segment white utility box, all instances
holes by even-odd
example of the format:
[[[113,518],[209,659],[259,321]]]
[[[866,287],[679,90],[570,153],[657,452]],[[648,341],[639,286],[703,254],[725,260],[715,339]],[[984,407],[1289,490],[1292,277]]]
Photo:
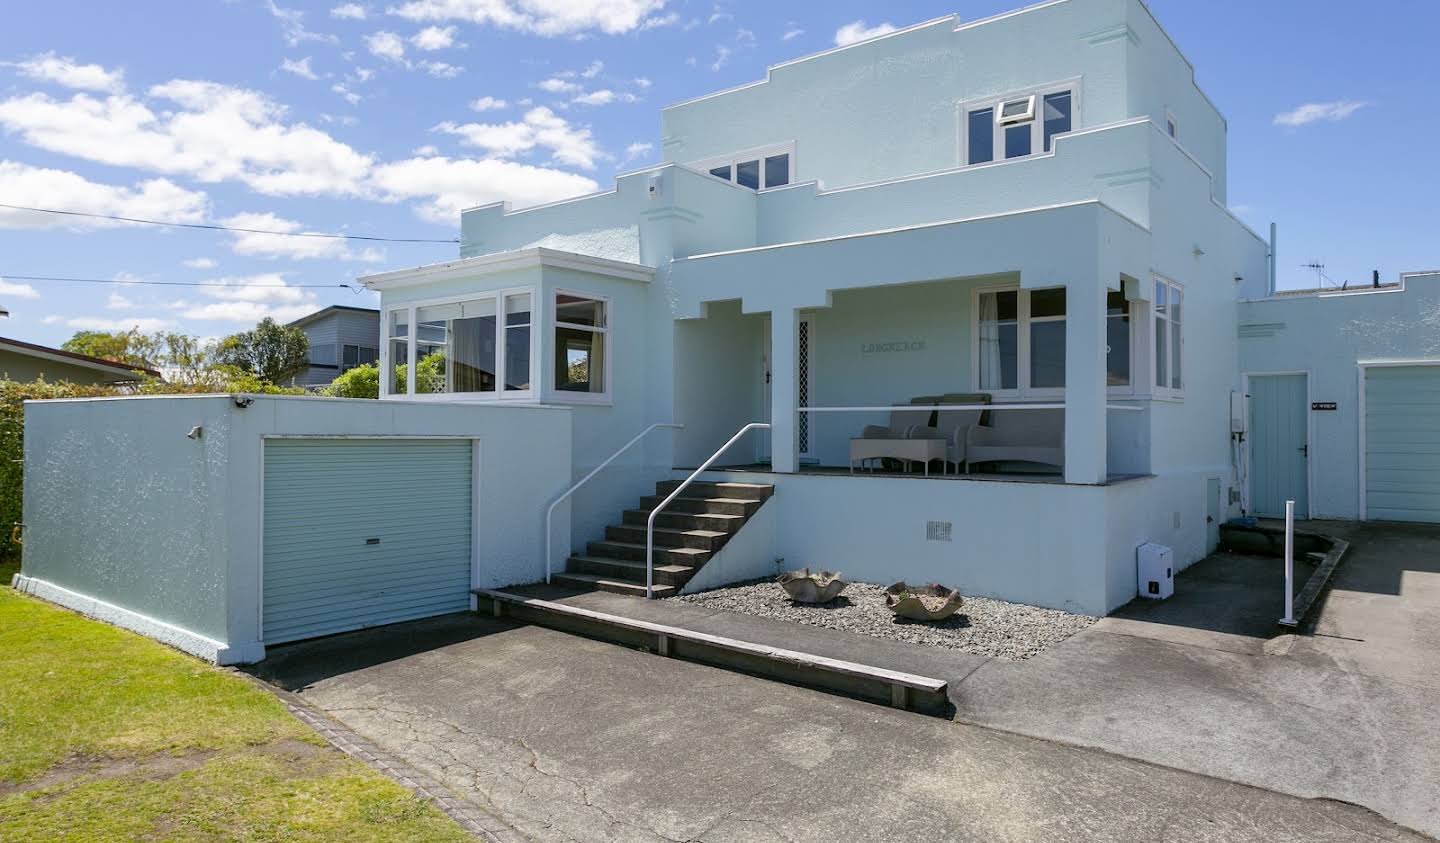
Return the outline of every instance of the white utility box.
[[[1137,548],[1138,590],[1140,597],[1152,599],[1165,599],[1173,595],[1174,587],[1172,555],[1172,548],[1155,543],[1144,543]]]

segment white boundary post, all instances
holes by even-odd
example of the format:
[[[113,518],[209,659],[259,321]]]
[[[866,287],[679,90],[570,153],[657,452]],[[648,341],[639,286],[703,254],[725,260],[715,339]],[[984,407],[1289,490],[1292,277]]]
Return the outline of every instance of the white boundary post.
[[[1285,540],[1284,544],[1285,576],[1284,615],[1281,622],[1288,625],[1294,625],[1293,607],[1294,593],[1293,588],[1294,566],[1294,500],[1287,500],[1285,504]]]

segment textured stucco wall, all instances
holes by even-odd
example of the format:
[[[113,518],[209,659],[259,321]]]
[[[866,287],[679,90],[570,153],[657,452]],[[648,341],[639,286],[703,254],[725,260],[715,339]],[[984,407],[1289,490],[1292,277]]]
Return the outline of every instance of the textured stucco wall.
[[[1287,297],[1239,303],[1239,366],[1243,372],[1308,371],[1312,401],[1336,401],[1337,411],[1311,412],[1311,511],[1312,517],[1350,519],[1359,518],[1359,363],[1382,360],[1440,360],[1440,273],[1406,276],[1404,289],[1339,295]]]

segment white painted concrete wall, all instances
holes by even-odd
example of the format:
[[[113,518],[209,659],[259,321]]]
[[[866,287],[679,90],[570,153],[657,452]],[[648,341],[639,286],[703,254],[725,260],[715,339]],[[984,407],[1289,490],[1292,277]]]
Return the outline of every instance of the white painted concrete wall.
[[[256,395],[241,409],[229,395],[34,401],[26,406],[26,533],[21,576],[26,588],[79,609],[92,608],[107,619],[225,664],[263,658],[259,629],[261,584],[262,441],[265,436],[459,436],[477,438],[480,451],[476,584],[488,588],[543,579],[543,517],[546,506],[570,483],[570,413],[563,408],[505,407]],[[569,532],[569,512],[557,510],[556,534]],[[185,435],[196,424],[204,429],[197,440]],[[526,447],[537,440],[548,444],[542,451]]]
[[[1383,360],[1440,360],[1440,276],[1439,272],[1406,275],[1403,287],[1334,295],[1289,296],[1239,303],[1239,368],[1245,372],[1307,371],[1312,402],[1337,402],[1338,410],[1311,412],[1310,470],[1312,518],[1358,519],[1360,486],[1359,363]]]

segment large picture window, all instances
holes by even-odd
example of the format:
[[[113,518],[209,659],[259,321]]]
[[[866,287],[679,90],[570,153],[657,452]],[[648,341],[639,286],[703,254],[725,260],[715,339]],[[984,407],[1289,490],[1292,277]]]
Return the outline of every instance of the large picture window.
[[[975,295],[975,338],[972,348],[976,389],[1019,397],[1063,394],[1066,371],[1067,290],[1063,288],[1024,290],[1018,288],[980,289]],[[1121,291],[1109,291],[1106,298],[1107,386],[1119,391],[1131,388],[1133,320],[1133,305]]]
[[[451,301],[434,301],[390,309],[387,321],[388,393],[417,396],[451,395],[472,400],[530,397],[533,377],[530,328],[532,292],[526,291],[503,291]]]
[[[975,165],[1051,152],[1055,136],[1072,131],[1078,122],[1075,87],[1068,86],[1049,90],[969,103],[962,110],[963,164]]]
[[[603,299],[560,291],[555,297],[554,328],[554,389],[577,398],[585,396],[591,399],[608,398],[607,364],[609,324],[608,319],[608,302]]]

